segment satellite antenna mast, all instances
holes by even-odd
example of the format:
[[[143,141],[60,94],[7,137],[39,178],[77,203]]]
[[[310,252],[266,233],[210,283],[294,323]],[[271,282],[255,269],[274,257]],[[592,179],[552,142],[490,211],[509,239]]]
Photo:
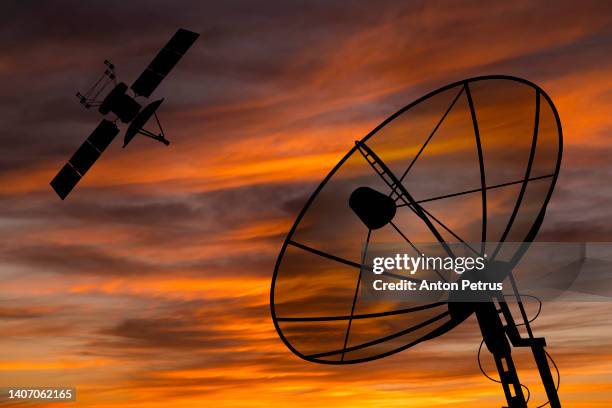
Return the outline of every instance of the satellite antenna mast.
[[[77,92],[76,95],[81,105],[88,109],[96,106],[101,115],[114,115],[113,120],[103,119],[50,183],[60,198],[64,200],[119,133],[118,121],[129,125],[125,133],[123,147],[127,146],[136,135],[146,136],[167,146],[169,144],[156,112],[165,99],[155,100],[144,107],[136,100],[140,97],[149,98],[154,91],[199,37],[197,33],[181,28],[173,36],[130,87],[122,82],[117,82],[114,64],[107,60],[103,61],[106,67],[104,73],[85,93]],[[153,116],[158,127],[158,133],[145,129],[146,125]],[[100,97],[110,85],[114,86],[102,100]]]
[[[308,361],[326,364],[353,364],[383,358],[444,334],[473,315],[478,323],[484,344],[492,356],[499,376],[498,381],[482,371],[488,378],[501,384],[507,408],[526,408],[531,397],[528,387],[521,383],[513,356],[513,348],[528,348],[532,352],[550,408],[562,407],[558,396],[559,370],[547,351],[545,339],[534,335],[529,317],[513,271],[539,231],[559,173],[562,151],[562,132],[559,116],[550,97],[538,86],[524,79],[501,75],[490,75],[462,80],[429,93],[398,111],[362,139],[341,159],[310,197],[290,230],[277,259],[271,286],[270,303],[273,321],[280,338],[293,353]],[[438,252],[456,258],[458,248],[485,257],[487,276],[497,282],[507,282],[512,293],[489,292],[475,301],[457,300],[452,293],[436,301],[425,301],[405,295],[402,299],[364,299],[364,278],[371,269],[365,258],[375,245],[390,242],[408,249],[419,256],[427,252],[418,242],[434,242]],[[432,278],[458,282],[479,276],[473,271],[445,276],[436,270]],[[510,297],[516,300],[522,322],[518,324],[508,303]],[[405,275],[383,272],[391,280],[415,279]],[[553,378],[549,360],[557,371],[557,381]]]

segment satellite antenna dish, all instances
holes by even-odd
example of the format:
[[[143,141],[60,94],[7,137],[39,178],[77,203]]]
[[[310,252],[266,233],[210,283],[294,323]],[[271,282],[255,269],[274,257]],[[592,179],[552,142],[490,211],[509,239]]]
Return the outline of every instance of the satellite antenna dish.
[[[76,95],[82,105],[87,109],[98,106],[98,112],[104,116],[114,114],[114,120],[103,119],[98,126],[69,160],[50,183],[60,198],[65,199],[85,174],[119,133],[117,122],[120,121],[129,125],[125,135],[123,148],[127,146],[136,135],[143,135],[164,144],[169,145],[156,112],[164,99],[153,101],[143,108],[137,100],[140,97],[149,98],[154,91],[198,38],[200,34],[179,28],[173,36],[130,87],[122,82],[117,82],[114,65],[106,59],[104,63],[106,68],[103,74],[84,95],[78,91]],[[151,117],[155,118],[160,133],[154,133],[144,127]],[[111,90],[101,101],[99,98],[109,85],[114,85]]]
[[[508,407],[527,407],[528,389],[520,382],[512,354],[513,347],[527,348],[532,351],[550,406],[558,408],[560,404],[550,366],[544,338],[535,337],[512,271],[535,238],[540,227],[558,176],[562,152],[562,132],[559,116],[550,97],[537,85],[517,77],[496,75],[471,78],[453,83],[429,93],[401,109],[356,143],[324,179],[307,201],[288,234],[277,259],[271,285],[270,304],[273,321],[280,338],[293,353],[308,361],[326,364],[352,364],[383,358],[444,334],[475,314],[485,344],[494,359],[499,375],[497,382],[501,383]],[[457,246],[468,252],[487,256],[486,266],[499,272],[499,277],[512,289],[523,322],[517,323],[505,297],[496,293],[477,303],[455,302],[448,298],[437,301],[361,299],[362,278],[369,268],[365,261],[367,250],[377,243],[397,243],[419,255],[418,242],[434,242],[442,252],[457,257]],[[460,275],[453,273],[443,279],[460,279]],[[396,279],[411,279],[396,275]]]

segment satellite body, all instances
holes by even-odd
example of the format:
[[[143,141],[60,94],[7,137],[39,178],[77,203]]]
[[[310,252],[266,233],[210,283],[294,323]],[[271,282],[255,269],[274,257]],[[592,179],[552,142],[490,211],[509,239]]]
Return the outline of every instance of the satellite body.
[[[124,138],[124,148],[138,134],[154,139],[164,144],[169,145],[156,113],[164,99],[157,100],[150,103],[141,110],[142,106],[136,99],[140,97],[148,98],[198,38],[199,34],[183,29],[179,29],[131,86],[116,80],[115,66],[107,60],[105,61],[106,69],[103,75],[85,94],[77,93],[80,103],[87,109],[97,106],[99,113],[105,116],[111,114],[115,116],[115,120],[103,119],[94,131],[62,168],[50,184],[62,200],[66,198],[72,190],[117,135],[120,131],[115,122],[120,121],[129,125]],[[151,118],[155,117],[160,133],[151,132],[143,127]],[[109,85],[114,86],[102,101],[97,99]],[[129,95],[130,89],[133,95]]]

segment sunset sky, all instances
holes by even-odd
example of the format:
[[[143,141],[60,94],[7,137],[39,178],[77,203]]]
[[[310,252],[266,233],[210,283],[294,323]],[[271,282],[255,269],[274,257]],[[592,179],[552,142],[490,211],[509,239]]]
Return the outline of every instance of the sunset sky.
[[[510,2],[374,2],[370,1],[186,2],[3,2],[0,30],[0,109],[2,121],[0,160],[0,386],[77,386],[77,402],[61,406],[104,407],[380,407],[490,407],[504,404],[501,387],[481,375],[475,358],[481,336],[473,318],[442,337],[382,360],[354,366],[326,366],[300,360],[283,345],[272,324],[268,302],[274,263],[289,228],[311,192],[352,145],[395,111],[427,92],[463,78],[493,73],[525,77],[542,87],[555,102],[563,123],[564,155],[560,175],[539,239],[546,241],[612,241],[612,172],[610,136],[612,129],[612,6],[607,1],[560,1],[545,7],[536,1],[517,0]],[[116,140],[66,201],[60,201],[47,184],[101,119],[97,112],[84,110],[73,94],[84,90],[103,72],[103,59],[111,59],[121,80],[131,83],[179,26],[201,33],[200,39],[152,96],[167,97],[159,113],[171,145],[167,147],[141,137],[124,149]],[[550,302],[534,325],[536,334],[544,337],[561,371],[560,397],[564,407],[603,408],[612,405],[612,332],[609,302],[577,303]],[[534,407],[545,401],[533,369],[521,374],[533,384]],[[490,373],[495,368],[488,354],[483,363]]]

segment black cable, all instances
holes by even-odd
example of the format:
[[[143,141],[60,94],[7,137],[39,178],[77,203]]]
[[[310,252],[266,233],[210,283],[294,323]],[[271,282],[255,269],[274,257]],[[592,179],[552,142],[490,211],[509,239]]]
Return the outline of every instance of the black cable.
[[[536,320],[539,316],[542,310],[542,301],[536,296],[524,294],[519,294],[519,298],[526,297],[528,297],[533,299],[537,301],[539,305],[537,313],[532,318],[528,320],[528,324]],[[514,325],[518,326],[523,326],[527,323],[520,323]],[[504,295],[504,297],[514,297],[514,295]]]
[[[538,310],[534,316],[525,323],[516,324],[516,326],[523,326],[536,320],[540,316],[542,309],[542,301],[536,296],[524,294],[519,294],[519,298],[527,297],[536,300],[538,303]],[[492,381],[497,383],[501,383],[501,381],[494,378],[487,374],[484,369],[482,365],[480,357],[482,349],[484,342],[484,338],[480,344],[477,355],[477,359],[480,371],[487,378]],[[557,378],[556,390],[558,391],[560,384],[560,372],[554,360],[550,354],[545,350],[544,351],[547,357],[551,362],[556,370]],[[531,393],[528,387],[521,383],[520,386],[524,388],[527,392],[527,396],[526,403],[530,400]],[[537,408],[543,408],[551,402],[549,400],[543,404],[536,407]],[[504,297],[512,297],[515,295],[504,295]]]

